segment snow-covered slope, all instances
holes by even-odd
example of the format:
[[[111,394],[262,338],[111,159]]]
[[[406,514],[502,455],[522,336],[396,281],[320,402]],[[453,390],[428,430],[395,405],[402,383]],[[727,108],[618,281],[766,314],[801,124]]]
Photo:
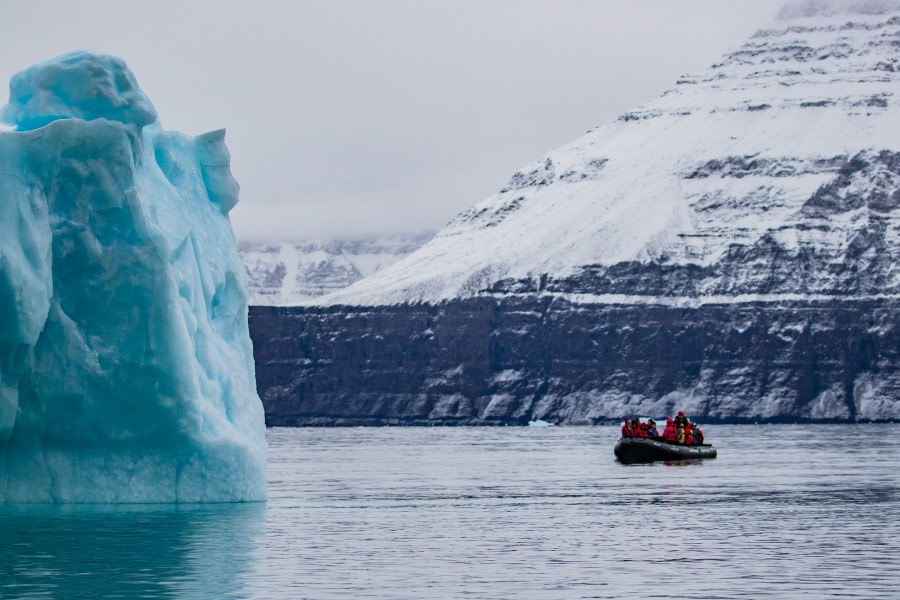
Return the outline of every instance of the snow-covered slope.
[[[498,282],[574,277],[585,269],[625,264],[714,267],[744,249],[752,256],[761,244],[773,249],[758,261],[815,250],[819,274],[792,290],[801,293],[833,293],[828,264],[845,263],[865,237],[861,254],[876,246],[881,264],[876,286],[865,293],[900,294],[900,276],[897,271],[900,186],[900,1],[859,2],[819,1],[789,2],[771,25],[703,72],[684,77],[667,93],[541,158],[514,174],[502,191],[459,215],[428,244],[389,268],[316,302],[327,304],[389,304],[472,296],[496,288]],[[739,285],[710,280],[694,293],[759,294],[767,291]],[[673,293],[661,288],[651,294]]]
[[[239,243],[239,253],[247,270],[251,305],[295,305],[344,288],[393,264],[420,247],[431,238],[433,233],[413,235],[398,235],[360,240],[336,240],[303,242],[257,243],[246,241]]]

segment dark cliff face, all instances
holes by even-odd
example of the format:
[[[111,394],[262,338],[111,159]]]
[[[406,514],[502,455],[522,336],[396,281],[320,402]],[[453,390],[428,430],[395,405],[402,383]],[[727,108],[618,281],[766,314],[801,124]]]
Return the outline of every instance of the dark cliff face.
[[[661,417],[682,408],[695,418],[720,421],[887,420],[900,418],[900,341],[898,304],[882,300],[844,300],[707,304],[693,307],[623,304],[574,304],[557,296],[531,295],[474,298],[443,303],[373,307],[250,307],[250,330],[254,342],[258,387],[270,425],[442,424],[522,424],[539,419],[556,423],[589,424],[636,414]]]

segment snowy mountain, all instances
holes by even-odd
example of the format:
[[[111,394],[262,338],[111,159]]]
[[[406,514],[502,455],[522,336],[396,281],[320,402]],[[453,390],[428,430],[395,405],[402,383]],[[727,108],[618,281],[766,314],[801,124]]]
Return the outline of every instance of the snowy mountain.
[[[585,424],[634,415],[664,416],[679,408],[705,421],[855,421],[900,419],[900,45],[900,0],[842,1],[790,1],[772,23],[703,72],[682,77],[671,91],[517,171],[500,192],[461,214],[419,250],[378,273],[304,307],[250,309],[259,387],[270,424],[523,424],[533,420]]]
[[[629,264],[710,267],[733,262],[734,256],[768,264],[774,252],[796,257],[813,248],[821,265],[842,264],[861,248],[878,246],[882,262],[875,277],[859,283],[867,294],[898,293],[898,220],[900,101],[900,18],[896,2],[793,2],[786,6],[777,20],[704,72],[682,77],[671,91],[519,170],[499,193],[465,211],[420,250],[392,267],[327,298],[328,303],[373,304],[441,300],[483,293],[502,281],[573,277],[585,270]],[[825,268],[812,275],[801,270],[775,288],[755,285],[752,269],[724,282],[728,274],[704,279],[689,296],[802,293],[835,294],[856,283],[835,280]],[[638,295],[679,295],[680,290],[631,289]]]
[[[381,238],[300,242],[258,243],[244,241],[239,244],[239,253],[248,273],[249,301],[250,305],[295,305],[344,288],[391,265],[415,250],[429,240],[433,234],[399,235]]]

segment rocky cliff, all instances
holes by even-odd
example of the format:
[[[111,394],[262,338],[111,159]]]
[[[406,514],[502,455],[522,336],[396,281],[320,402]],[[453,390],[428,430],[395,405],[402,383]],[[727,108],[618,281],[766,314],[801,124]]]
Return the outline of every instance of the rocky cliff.
[[[574,301],[556,295],[530,295],[474,298],[443,303],[348,309],[344,307],[252,307],[250,315],[260,389],[269,425],[439,424],[522,424],[539,419],[556,423],[589,424],[634,414],[662,416],[681,408],[697,419],[733,422],[889,420],[899,418],[896,399],[900,396],[900,305],[895,301],[816,301],[712,303],[691,306]]]

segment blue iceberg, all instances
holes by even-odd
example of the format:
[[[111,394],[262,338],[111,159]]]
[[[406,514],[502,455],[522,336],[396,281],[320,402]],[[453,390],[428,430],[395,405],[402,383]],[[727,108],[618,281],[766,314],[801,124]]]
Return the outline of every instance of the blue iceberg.
[[[13,129],[0,132],[0,502],[56,503],[61,502],[224,502],[265,500],[266,443],[263,409],[256,391],[251,341],[248,333],[246,284],[228,214],[239,198],[222,130],[194,137],[162,129],[155,110],[122,59],[79,51],[33,66],[12,77],[9,100],[0,116]]]

